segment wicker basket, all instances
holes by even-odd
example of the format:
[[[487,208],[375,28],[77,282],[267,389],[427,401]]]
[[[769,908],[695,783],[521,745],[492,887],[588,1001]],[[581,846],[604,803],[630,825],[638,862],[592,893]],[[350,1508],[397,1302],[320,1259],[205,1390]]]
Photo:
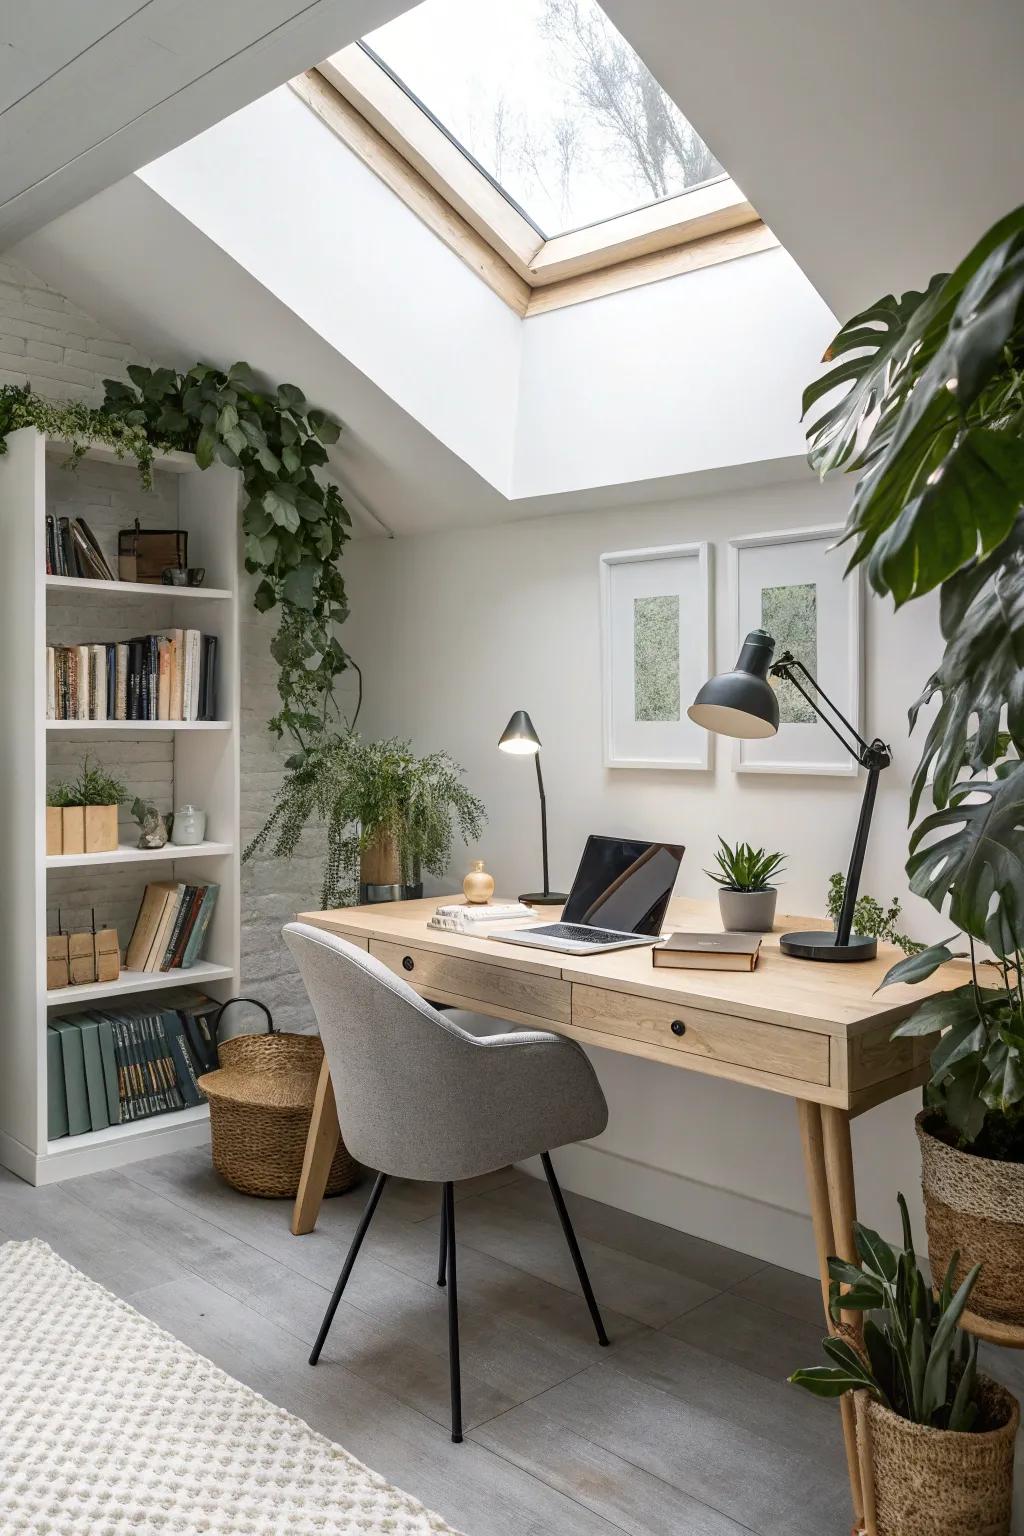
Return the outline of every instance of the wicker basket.
[[[225,1011],[232,1003],[249,1002],[265,1013],[269,1029],[266,1035],[241,1035],[219,1044],[219,1069],[198,1078],[210,1106],[213,1166],[232,1187],[247,1194],[270,1198],[294,1198],[298,1188],[323,1052],[319,1037],[276,1031],[269,1010],[255,999],[233,998],[224,1003],[212,1021],[215,1032]],[[328,1177],[326,1194],[337,1194],[349,1188],[359,1179],[359,1168],[340,1139]]]
[[[911,1423],[873,1401],[858,1406],[858,1439],[868,1427],[870,1443],[861,1463],[872,1467],[875,1522],[878,1536],[1010,1536],[1014,1449],[1020,1414],[1015,1398],[991,1380],[979,1377],[983,1429],[966,1433],[944,1431]]]

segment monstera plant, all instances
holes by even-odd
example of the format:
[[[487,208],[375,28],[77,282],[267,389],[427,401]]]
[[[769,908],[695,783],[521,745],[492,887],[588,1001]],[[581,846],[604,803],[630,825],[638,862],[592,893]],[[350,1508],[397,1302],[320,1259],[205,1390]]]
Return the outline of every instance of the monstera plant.
[[[972,1304],[980,1313],[1024,1324],[1024,761],[1024,206],[998,221],[951,274],[933,277],[924,291],[884,297],[845,325],[825,355],[830,368],[804,392],[811,462],[822,475],[841,468],[858,476],[846,538],[851,546],[850,568],[863,564],[872,590],[902,605],[938,589],[943,655],[909,713],[912,729],[926,704],[935,705],[911,788],[910,888],[948,916],[968,941],[972,970],[969,984],[929,1001],[898,1033],[938,1034],[919,1132],[924,1158],[932,1273],[943,1274],[955,1249],[983,1270]],[[921,981],[952,959],[954,937],[894,966],[886,981]],[[993,986],[981,985],[978,942],[990,947]],[[932,807],[917,821],[926,793]]]

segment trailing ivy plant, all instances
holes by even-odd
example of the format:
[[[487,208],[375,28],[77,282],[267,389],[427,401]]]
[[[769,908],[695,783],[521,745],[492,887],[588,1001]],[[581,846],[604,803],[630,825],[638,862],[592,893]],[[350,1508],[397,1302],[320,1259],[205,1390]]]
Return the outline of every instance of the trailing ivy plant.
[[[873,937],[902,949],[907,956],[925,949],[923,944],[910,938],[897,926],[902,912],[902,904],[895,896],[886,908],[872,895],[863,892],[854,905],[853,932],[858,935]],[[837,924],[842,910],[846,883],[845,876],[839,871],[830,876],[826,903],[828,916]]]
[[[128,367],[131,384],[105,380],[104,413],[166,445],[192,452],[203,470],[216,460],[241,471],[245,499],[242,516],[246,570],[260,577],[253,600],[260,613],[280,606],[282,616],[270,650],[279,668],[278,685],[281,707],[268,724],[278,737],[287,733],[301,749],[343,719],[334,693],[336,680],[351,664],[334,630],[349,615],[345,586],[336,562],[350,536],[351,521],[336,485],[319,480],[315,471],[327,461],[326,447],[339,439],[340,425],[324,411],[311,407],[298,387],[286,383],[267,393],[246,363],[238,362],[224,372],[199,363],[182,375],[168,368]]]

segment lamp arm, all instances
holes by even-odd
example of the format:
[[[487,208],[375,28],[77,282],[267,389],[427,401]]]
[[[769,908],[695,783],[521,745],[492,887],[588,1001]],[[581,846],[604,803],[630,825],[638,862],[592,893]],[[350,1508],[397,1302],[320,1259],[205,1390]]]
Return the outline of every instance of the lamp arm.
[[[770,675],[787,679],[806,700],[822,722],[863,767],[870,768],[879,754],[879,743],[868,743],[839,709],[800,660],[786,651],[770,669]],[[849,732],[855,745],[843,737],[842,733],[823,711],[822,704],[826,705]],[[795,674],[796,669],[802,673],[820,698],[813,698]],[[886,762],[877,762],[877,767],[888,766],[888,754]]]
[[[549,874],[548,845],[546,809],[546,798],[540,762],[540,754],[539,749],[534,755],[540,803],[541,817],[542,847],[543,895],[550,893]]]

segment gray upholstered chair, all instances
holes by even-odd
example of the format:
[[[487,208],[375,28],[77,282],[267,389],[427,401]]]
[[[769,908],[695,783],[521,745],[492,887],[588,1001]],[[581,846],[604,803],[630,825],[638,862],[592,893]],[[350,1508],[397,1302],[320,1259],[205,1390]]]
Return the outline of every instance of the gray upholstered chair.
[[[319,1025],[347,1146],[355,1159],[379,1171],[309,1359],[316,1365],[350,1274],[388,1177],[439,1182],[443,1185],[438,1285],[447,1285],[453,1440],[462,1440],[453,1183],[540,1153],[551,1193],[600,1344],[609,1343],[549,1155],[552,1148],[598,1135],[607,1125],[607,1105],[588,1058],[575,1042],[545,1031],[521,1031],[478,1037],[458,1027],[368,952],[313,926],[293,922],[284,927],[284,937],[298,965]]]

